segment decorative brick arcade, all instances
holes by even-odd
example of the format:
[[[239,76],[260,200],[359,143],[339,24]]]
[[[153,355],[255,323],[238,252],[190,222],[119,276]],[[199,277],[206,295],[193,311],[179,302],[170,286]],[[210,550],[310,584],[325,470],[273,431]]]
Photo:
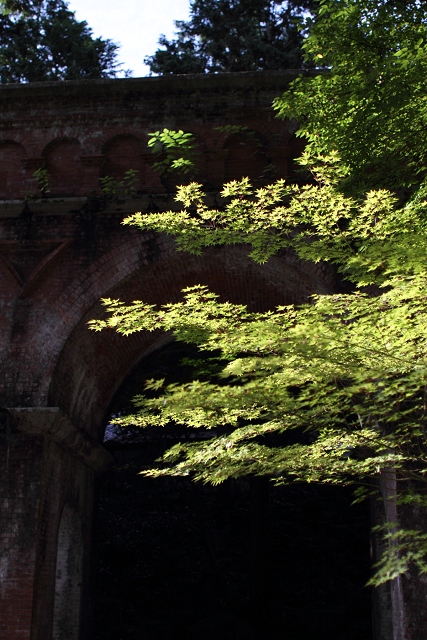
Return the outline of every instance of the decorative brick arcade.
[[[125,378],[143,358],[172,338],[162,333],[141,333],[125,338],[109,330],[96,334],[87,329],[87,320],[102,316],[101,296],[159,304],[179,299],[182,287],[204,283],[223,298],[260,310],[305,301],[311,293],[332,293],[336,284],[331,269],[298,260],[285,252],[259,267],[248,258],[245,246],[208,249],[199,259],[176,251],[170,238],[123,227],[120,223],[125,214],[140,210],[163,210],[177,206],[173,199],[174,182],[158,178],[147,145],[147,134],[165,127],[196,133],[199,146],[199,177],[214,204],[222,182],[246,175],[256,180],[263,172],[283,176],[294,174],[293,160],[302,148],[295,136],[296,123],[277,120],[270,104],[299,72],[283,72],[204,75],[0,86],[0,283],[1,399],[0,422],[0,640],[88,640],[92,637],[90,571],[94,477],[110,464],[110,456],[101,444],[110,402]],[[377,640],[426,640],[425,582],[403,582],[397,590],[384,592],[376,610]],[[128,169],[138,170],[137,196],[106,201],[98,178],[108,176],[121,180]],[[37,197],[34,173],[39,167],[48,169],[51,190],[46,197]],[[224,126],[246,127],[251,136]]]

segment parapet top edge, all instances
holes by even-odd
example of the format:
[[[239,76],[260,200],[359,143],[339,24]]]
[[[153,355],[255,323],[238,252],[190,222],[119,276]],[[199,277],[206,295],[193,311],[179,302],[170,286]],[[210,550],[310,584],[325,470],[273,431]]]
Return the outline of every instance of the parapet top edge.
[[[195,84],[201,86],[217,86],[226,85],[230,83],[244,85],[250,82],[259,87],[275,78],[290,81],[299,75],[317,75],[322,70],[290,69],[273,71],[256,71],[166,75],[131,78],[84,79],[80,80],[54,81],[23,83],[13,83],[0,85],[0,97],[9,94],[26,94],[52,91],[66,93],[77,89],[85,93],[105,89],[122,91],[140,89],[151,89],[184,88]]]

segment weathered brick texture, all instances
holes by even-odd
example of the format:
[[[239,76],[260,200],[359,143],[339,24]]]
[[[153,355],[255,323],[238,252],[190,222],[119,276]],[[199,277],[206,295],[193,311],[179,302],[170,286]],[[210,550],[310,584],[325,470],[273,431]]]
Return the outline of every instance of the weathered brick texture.
[[[2,475],[0,486],[0,519],[1,523],[0,544],[0,637],[6,639],[13,638],[26,639],[30,637],[34,588],[34,571],[36,554],[38,499],[39,499],[43,443],[39,438],[32,438],[3,429],[0,435],[0,455]]]
[[[112,357],[101,367],[91,346],[99,343],[86,327],[86,318],[100,313],[98,299],[105,295],[146,297],[151,303],[177,299],[181,288],[201,281],[211,285],[223,296],[264,309],[288,301],[302,301],[313,292],[330,290],[332,276],[327,270],[295,261],[290,255],[274,259],[266,267],[255,267],[241,249],[211,252],[198,261],[176,253],[170,238],[159,238],[119,225],[124,214],[138,209],[177,207],[168,189],[175,189],[169,177],[163,185],[152,169],[152,157],[147,146],[148,133],[166,127],[194,132],[199,142],[200,178],[208,189],[218,189],[224,180],[246,175],[256,179],[274,164],[276,174],[285,175],[292,160],[295,123],[276,119],[271,104],[297,72],[256,73],[20,85],[0,87],[0,185],[5,184],[0,210],[1,331],[3,374],[0,384],[2,406],[62,406],[79,426],[98,436],[110,397],[129,370],[148,348],[147,337],[127,340],[127,344],[144,343],[144,347],[117,347],[117,361]],[[100,195],[99,178],[106,175],[121,179],[128,168],[138,170],[137,198],[106,203]],[[51,192],[49,197],[22,201],[22,194],[36,188],[32,173],[41,166],[48,170]],[[82,358],[71,368],[59,356],[73,334],[68,349]],[[114,338],[101,338],[99,357],[107,359],[106,341]],[[214,190],[209,197],[214,205]]]
[[[121,226],[123,215],[139,210],[162,210],[174,207],[174,179],[159,179],[147,146],[148,133],[167,127],[195,133],[199,149],[199,178],[209,192],[209,201],[214,205],[222,181],[246,175],[252,178],[292,175],[301,144],[294,136],[297,123],[277,120],[270,104],[299,72],[284,72],[211,75],[0,86],[0,398],[4,413],[0,432],[1,480],[0,487],[0,639],[51,640],[62,624],[54,620],[58,540],[79,539],[79,532],[68,535],[60,525],[62,514],[76,513],[82,528],[81,640],[90,638],[90,588],[88,576],[94,476],[107,460],[100,444],[109,404],[123,380],[143,357],[172,338],[160,333],[141,333],[124,339],[111,330],[96,334],[87,329],[87,320],[103,315],[100,297],[139,299],[155,304],[179,300],[181,288],[204,283],[226,299],[263,311],[286,303],[307,301],[309,294],[332,292],[336,284],[331,268],[300,261],[291,254],[283,252],[261,267],[249,260],[246,247],[211,248],[199,258],[176,252],[172,239]],[[106,202],[98,180],[106,175],[121,180],[128,169],[138,170],[137,197]],[[51,192],[39,198],[28,193],[38,191],[34,172],[41,167],[48,170]],[[421,640],[423,636],[411,631],[404,639]]]
[[[285,176],[299,150],[295,145],[296,123],[277,120],[271,105],[273,98],[282,93],[299,71],[186,76],[117,80],[80,81],[61,83],[36,83],[29,85],[11,85],[0,87],[0,98],[2,105],[0,132],[0,198],[7,200],[20,198],[26,192],[36,188],[34,170],[44,167],[49,171],[51,195],[77,197],[100,192],[99,177],[107,175],[121,179],[128,168],[139,171],[138,191],[142,193],[165,192],[169,184],[163,184],[152,168],[152,156],[147,145],[148,133],[165,128],[181,129],[195,134],[198,141],[200,178],[208,187],[217,188],[224,180],[248,175],[255,179],[272,163],[277,172]]]
[[[198,178],[210,193],[212,205],[222,181],[246,175],[256,180],[263,173],[286,175],[292,163],[294,123],[277,120],[271,107],[272,99],[283,91],[296,72],[268,73],[2,86],[0,92],[0,276],[1,404],[9,408],[0,440],[4,480],[0,486],[1,511],[0,592],[0,637],[4,640],[49,640],[59,638],[68,620],[81,618],[80,638],[90,638],[90,589],[88,575],[92,512],[93,476],[107,460],[100,445],[106,414],[114,393],[138,361],[171,337],[144,333],[124,339],[109,330],[99,335],[88,331],[87,320],[102,315],[100,297],[141,298],[155,304],[179,299],[181,288],[198,283],[207,284],[223,297],[262,310],[281,304],[305,300],[313,291],[332,291],[332,272],[282,254],[263,267],[254,265],[243,247],[214,249],[199,259],[176,252],[171,239],[123,227],[120,223],[126,213],[150,208],[160,210],[177,206],[173,199],[176,179],[161,179],[153,170],[153,160],[147,145],[148,133],[167,127],[195,133],[198,143]],[[75,617],[58,614],[58,602],[68,600],[61,590],[61,568],[68,553],[65,540],[81,540],[81,559],[81,583],[70,585],[70,600],[75,601],[81,588],[83,598]],[[104,199],[99,180],[106,175],[121,180],[128,169],[138,170],[137,197],[110,202]],[[48,171],[50,192],[38,197],[34,172],[42,167]],[[60,524],[65,522],[75,513],[82,531]],[[223,127],[236,124],[240,130]]]

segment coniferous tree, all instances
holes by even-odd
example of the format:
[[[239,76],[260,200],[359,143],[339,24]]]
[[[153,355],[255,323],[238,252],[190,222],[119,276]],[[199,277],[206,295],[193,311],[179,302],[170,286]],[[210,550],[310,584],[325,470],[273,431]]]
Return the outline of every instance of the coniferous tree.
[[[159,49],[151,56],[145,57],[145,62],[150,68],[151,72],[162,74],[173,74],[211,72],[228,72],[259,70],[275,70],[289,68],[300,68],[303,64],[301,49],[303,37],[296,24],[296,20],[301,19],[303,11],[312,10],[317,3],[312,0],[280,1],[258,0],[194,0],[191,5],[191,21],[176,21],[177,38],[170,41],[162,34],[158,42],[165,49]]]
[[[77,21],[73,12],[69,10],[64,0],[34,0],[30,2],[13,2],[3,3],[4,11],[0,18],[0,77],[2,83],[25,82],[92,78],[115,77],[118,70],[117,55],[118,45],[107,39],[93,38],[92,31],[85,21]]]
[[[31,6],[31,0],[0,0],[0,11],[4,14],[23,12],[24,13],[28,13]]]

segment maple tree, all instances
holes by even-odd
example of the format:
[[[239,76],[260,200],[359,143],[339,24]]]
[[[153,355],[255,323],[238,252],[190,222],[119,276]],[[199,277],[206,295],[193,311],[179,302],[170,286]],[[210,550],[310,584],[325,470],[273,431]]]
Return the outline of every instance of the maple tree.
[[[173,235],[178,249],[200,254],[205,246],[241,243],[249,244],[251,257],[261,264],[280,249],[293,249],[302,259],[331,262],[353,285],[352,293],[314,296],[309,305],[281,307],[263,314],[248,312],[245,306],[218,302],[217,296],[201,285],[184,290],[184,301],[157,308],[138,300],[128,306],[117,300],[104,300],[109,317],[90,323],[96,331],[110,326],[126,336],[136,331],[160,329],[173,331],[177,340],[195,344],[202,350],[219,352],[223,363],[220,383],[197,381],[163,388],[163,380],[152,380],[147,388],[160,392],[156,398],[136,397],[137,414],[121,418],[120,424],[165,425],[171,421],[194,428],[212,429],[212,439],[176,445],[165,453],[158,468],[145,473],[149,475],[192,475],[195,479],[216,484],[230,477],[249,474],[270,476],[275,483],[306,482],[356,484],[358,500],[378,491],[378,483],[392,475],[397,487],[390,497],[394,502],[425,510],[427,371],[427,347],[425,331],[427,320],[427,186],[425,177],[426,113],[422,80],[427,60],[427,33],[424,2],[373,2],[369,0],[325,0],[304,46],[308,56],[326,56],[330,72],[309,78],[302,76],[276,104],[282,116],[297,115],[309,144],[299,163],[311,172],[313,183],[301,187],[283,180],[254,191],[247,178],[224,185],[225,206],[215,211],[206,207],[201,186],[194,183],[180,188],[176,199],[184,204],[181,212],[135,213],[123,223]],[[377,585],[396,577],[414,563],[422,574],[427,571],[427,532],[407,529],[398,521],[386,523],[385,534],[390,540],[371,583]],[[299,435],[299,443],[281,447],[280,434],[294,429]],[[405,114],[410,114],[418,135],[416,144]]]

